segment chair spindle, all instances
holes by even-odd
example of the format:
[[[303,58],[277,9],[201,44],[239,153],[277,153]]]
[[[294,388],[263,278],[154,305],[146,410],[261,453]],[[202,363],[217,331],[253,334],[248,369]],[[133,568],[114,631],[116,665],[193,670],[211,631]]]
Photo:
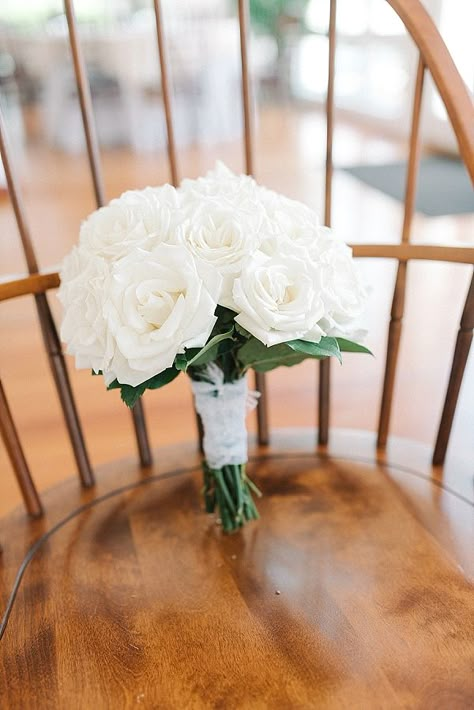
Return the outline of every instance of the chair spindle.
[[[93,112],[90,86],[87,74],[85,62],[79,38],[73,0],[64,0],[64,4],[68,27],[70,45],[81,112],[88,157],[94,192],[97,207],[101,207],[105,202],[105,189],[100,164],[100,154]],[[133,424],[136,436],[141,466],[149,466],[152,461],[152,457],[146,425],[143,403],[140,399],[132,409]]]
[[[334,90],[336,35],[336,22],[337,4],[336,0],[331,0],[330,7],[328,42],[328,75],[326,101],[326,147],[324,221],[326,226],[331,227],[332,207],[333,150],[334,114]],[[318,425],[318,444],[323,446],[328,443],[329,431],[330,403],[330,359],[326,358],[319,363]]]
[[[457,403],[465,369],[473,337],[474,321],[474,275],[473,275],[464,308],[457,337],[451,370],[439,428],[432,461],[434,465],[442,465],[445,459]]]
[[[66,367],[57,331],[45,293],[39,293],[34,296],[44,344],[60,401],[79,473],[82,484],[86,487],[93,485],[94,479]],[[19,182],[14,170],[10,155],[3,116],[0,111],[0,150],[11,200],[28,268],[30,274],[38,273],[38,264],[26,219],[26,214],[19,188]]]
[[[245,166],[246,173],[250,175],[254,173],[253,151],[252,103],[251,98],[248,53],[249,13],[248,0],[239,0],[238,5],[241,60],[242,82],[242,97],[244,132]],[[268,411],[266,389],[266,379],[264,374],[255,372],[255,387],[261,394],[257,407],[258,440],[260,445],[267,445],[269,441],[269,432]]]
[[[157,44],[161,79],[161,86],[165,116],[165,120],[167,135],[167,145],[168,159],[171,181],[174,186],[178,187],[179,175],[174,130],[169,63],[165,37],[163,16],[161,0],[153,0],[154,4],[156,27]],[[202,421],[200,416],[194,408],[199,450],[202,455],[204,452],[203,444],[204,432]]]
[[[407,273],[407,260],[399,260],[392,302],[391,313],[388,336],[386,362],[379,420],[377,443],[377,448],[384,448],[387,442],[390,420],[397,364],[401,336],[404,311]],[[420,54],[418,64],[414,95],[405,194],[404,211],[401,244],[409,244],[414,211],[421,147],[420,138],[420,123],[425,71],[425,64]]]
[[[35,487],[13,419],[2,383],[0,382],[0,430],[25,504],[28,514],[33,517],[39,517],[43,515],[43,510],[36,487]]]
[[[174,186],[177,186],[179,178],[178,173],[176,148],[174,132],[171,92],[171,86],[168,57],[164,33],[161,0],[153,0],[156,24],[157,43],[161,78],[161,86],[165,116],[167,136],[167,147],[171,181]]]

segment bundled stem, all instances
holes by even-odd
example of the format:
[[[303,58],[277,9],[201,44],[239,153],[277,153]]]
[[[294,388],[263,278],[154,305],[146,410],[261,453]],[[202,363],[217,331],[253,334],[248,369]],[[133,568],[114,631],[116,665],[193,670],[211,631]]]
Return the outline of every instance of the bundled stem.
[[[216,509],[222,522],[224,532],[233,532],[242,527],[247,521],[259,519],[259,515],[252,496],[252,492],[260,498],[262,494],[259,489],[247,476],[245,464],[234,464],[226,465],[219,469],[212,469],[204,460],[203,464],[204,484],[203,491],[206,512],[213,513]]]

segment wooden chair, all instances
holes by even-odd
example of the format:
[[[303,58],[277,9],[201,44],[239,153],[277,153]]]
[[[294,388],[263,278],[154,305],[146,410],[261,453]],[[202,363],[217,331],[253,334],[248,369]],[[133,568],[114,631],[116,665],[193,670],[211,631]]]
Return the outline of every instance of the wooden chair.
[[[468,292],[455,345],[450,378],[431,462],[426,447],[388,437],[403,318],[408,261],[422,259],[474,265],[474,248],[412,245],[410,239],[420,153],[420,113],[425,75],[429,71],[445,105],[468,172],[474,180],[474,111],[469,95],[435,26],[418,0],[388,0],[418,47],[419,59],[415,86],[401,244],[354,245],[356,257],[396,259],[398,266],[389,327],[386,364],[377,435],[330,431],[330,363],[320,362],[318,447],[303,431],[284,431],[270,447],[265,377],[255,377],[262,397],[258,412],[258,440],[252,450],[251,466],[264,491],[259,523],[225,539],[199,508],[199,456],[196,445],[162,450],[153,466],[143,408],[138,404],[132,412],[140,458],[108,464],[93,474],[47,295],[60,281],[57,273],[39,270],[2,121],[0,125],[0,147],[29,275],[0,282],[0,300],[33,294],[45,345],[76,460],[82,489],[72,479],[45,493],[43,505],[30,474],[5,393],[0,382],[0,427],[31,521],[19,509],[1,520],[0,611],[7,609],[0,628],[2,707],[226,707],[405,707],[468,708],[474,700],[469,664],[473,605],[469,580],[474,570],[472,547],[472,461],[460,461],[454,455],[443,465],[474,326],[474,278]],[[88,83],[71,0],[64,1],[92,178],[97,206],[105,200]],[[336,34],[336,0],[330,0],[325,222],[331,224],[332,157]],[[171,180],[177,184],[178,174],[163,23],[159,0],[154,0]],[[252,116],[247,55],[247,2],[239,0],[246,171],[253,173]]]

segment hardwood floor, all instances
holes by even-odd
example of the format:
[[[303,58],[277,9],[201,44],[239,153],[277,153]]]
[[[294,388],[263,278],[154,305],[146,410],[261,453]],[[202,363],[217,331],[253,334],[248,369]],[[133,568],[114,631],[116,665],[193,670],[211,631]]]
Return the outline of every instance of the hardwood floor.
[[[421,708],[464,710],[474,705],[474,685],[472,673],[473,604],[472,503],[433,481],[422,447],[394,441],[386,460],[371,461],[373,438],[350,432],[334,435],[327,456],[314,454],[313,432],[279,431],[273,449],[254,452],[250,473],[265,493],[259,504],[261,519],[236,536],[223,536],[213,518],[201,512],[197,454],[188,446],[163,450],[159,464],[144,473],[130,460],[102,467],[96,491],[81,491],[70,480],[45,495],[47,518],[27,525],[19,511],[0,521],[0,538],[6,542],[0,584],[0,599],[6,600],[18,562],[30,541],[59,521],[58,530],[46,540],[28,566],[0,647],[1,708],[183,708],[361,708],[368,709]],[[64,513],[81,504],[85,507],[63,524]],[[389,463],[393,454],[401,464]]]
[[[460,314],[470,278],[470,267],[427,263],[410,265],[407,304],[392,425],[393,433],[432,443],[438,423]],[[41,341],[31,298],[0,304],[0,371],[33,473],[41,491],[71,475],[75,469]],[[39,143],[27,151],[21,166],[25,200],[40,263],[44,267],[57,264],[76,239],[80,222],[93,208],[92,192],[85,158],[57,153]],[[319,112],[300,112],[290,108],[262,110],[259,118],[256,169],[259,181],[322,210],[322,163],[324,152],[324,122]],[[362,266],[373,289],[367,317],[368,343],[377,357],[348,356],[343,368],[333,367],[332,422],[337,427],[355,427],[373,430],[376,422],[383,368],[386,328],[394,276],[394,263],[367,261]],[[71,374],[94,466],[134,451],[131,421],[116,393],[106,393],[99,378],[91,378],[88,372],[75,372],[71,362]],[[369,189],[343,172],[336,171],[334,182],[334,226],[349,241],[398,241],[401,225],[401,206],[382,194]],[[316,369],[311,362],[290,370],[283,369],[269,375],[271,426],[312,426],[316,417]],[[153,445],[158,446],[191,439],[195,432],[188,384],[183,376],[165,390],[145,395]],[[133,155],[125,151],[109,151],[102,156],[109,199],[126,189],[159,183],[168,179],[165,156]],[[335,161],[338,166],[364,161],[382,161],[400,156],[400,147],[387,139],[371,136],[356,127],[339,122],[335,137]],[[416,216],[413,239],[418,242],[473,243],[474,221],[472,215],[432,219]],[[474,419],[474,358],[470,356],[449,451],[474,462],[472,426]],[[204,172],[218,156],[236,170],[242,169],[242,147],[236,143],[210,149],[190,148],[180,152],[180,174],[192,176]],[[10,206],[5,200],[0,206],[0,261],[2,273],[23,273],[24,263]],[[0,445],[0,516],[21,501],[4,449]],[[49,299],[58,314],[55,295]]]

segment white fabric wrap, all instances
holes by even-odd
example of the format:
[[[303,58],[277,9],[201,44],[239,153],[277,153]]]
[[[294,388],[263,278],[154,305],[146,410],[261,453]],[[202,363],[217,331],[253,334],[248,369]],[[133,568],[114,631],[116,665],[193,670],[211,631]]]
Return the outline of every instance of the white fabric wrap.
[[[211,366],[208,370],[212,375],[213,383],[191,380],[196,409],[202,420],[204,431],[203,447],[206,460],[210,468],[218,469],[231,464],[236,465],[246,463],[248,459],[248,447],[247,432],[245,423],[247,412],[255,407],[259,393],[248,392],[247,381],[246,377],[231,383],[223,383],[219,368]]]

